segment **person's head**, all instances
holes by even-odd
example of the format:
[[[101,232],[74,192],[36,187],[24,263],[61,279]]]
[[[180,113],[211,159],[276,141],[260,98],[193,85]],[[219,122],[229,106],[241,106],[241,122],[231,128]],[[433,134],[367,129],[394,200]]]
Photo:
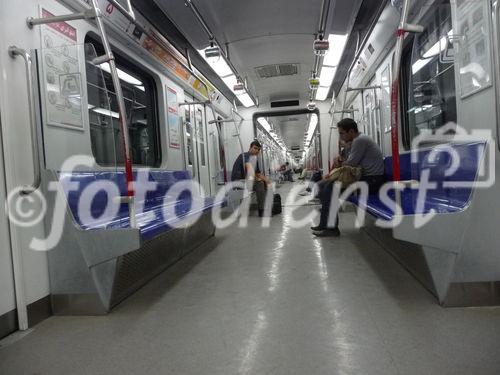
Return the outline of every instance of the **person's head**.
[[[285,165],[288,166],[289,166],[289,162],[286,162]]]
[[[339,135],[341,140],[347,143],[350,142],[359,135],[358,127],[357,124],[354,120],[349,118],[345,118],[338,123],[338,129]]]
[[[249,154],[252,155],[258,155],[262,147],[260,143],[256,140],[254,140],[250,145]]]

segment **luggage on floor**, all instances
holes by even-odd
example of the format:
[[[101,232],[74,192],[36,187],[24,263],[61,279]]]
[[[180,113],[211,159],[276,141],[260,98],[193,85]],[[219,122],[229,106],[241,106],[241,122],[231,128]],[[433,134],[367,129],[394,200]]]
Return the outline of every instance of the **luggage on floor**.
[[[280,194],[274,194],[273,198],[272,215],[280,214],[282,211],[282,205],[281,198]]]

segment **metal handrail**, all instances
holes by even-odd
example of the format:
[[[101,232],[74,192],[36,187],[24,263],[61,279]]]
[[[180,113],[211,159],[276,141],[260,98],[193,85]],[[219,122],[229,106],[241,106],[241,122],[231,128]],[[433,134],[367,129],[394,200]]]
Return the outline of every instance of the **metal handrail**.
[[[121,5],[118,1],[114,0],[108,0],[109,4],[110,3],[124,15],[129,21],[133,22],[136,20],[134,11],[132,6],[130,0],[126,0],[127,9]]]
[[[30,138],[32,146],[32,154],[34,175],[33,182],[29,185],[24,185],[19,193],[26,195],[31,194],[39,188],[41,184],[41,174],[39,158],[39,150],[36,117],[36,111],[33,96],[33,91],[32,60],[31,55],[25,50],[11,45],[8,50],[9,55],[13,58],[20,56],[22,57],[25,63],[26,72],[27,90],[29,111],[30,131]]]
[[[101,12],[99,10],[97,0],[92,0],[91,4],[96,14],[96,18],[97,26],[100,32],[105,55],[101,57],[98,57],[94,60],[102,63],[107,62],[109,63],[113,84],[116,94],[119,113],[119,122],[121,130],[125,162],[125,170],[127,187],[127,200],[129,211],[129,217],[130,227],[135,228],[137,227],[136,217],[135,212],[133,179],[132,162],[128,129],[126,121],[127,117],[123,93],[121,86],[120,80],[116,66],[115,59],[108,40]]]
[[[500,87],[499,83],[500,79],[500,59],[499,55],[500,39],[499,29],[500,15],[500,0],[496,0],[493,4],[492,10],[493,14],[493,21],[494,41],[493,45],[494,51],[494,66],[497,83],[495,84],[496,88],[495,98],[496,102],[496,110],[497,140],[497,146],[500,151],[500,127],[499,123],[500,119]]]
[[[373,85],[373,86],[355,87],[348,87],[346,90],[346,92],[358,91],[362,91],[373,90],[381,89],[381,86],[379,85]]]
[[[407,23],[410,5],[410,0],[404,0],[399,26],[397,32],[397,36],[394,59],[392,75],[391,100],[391,139],[392,151],[393,173],[393,181],[400,181],[399,139],[399,121],[398,117],[399,109],[399,85],[401,69],[401,63],[403,51],[404,40],[406,32],[415,32],[422,29],[415,25],[410,25]]]
[[[211,97],[208,95],[209,99],[204,102],[195,102],[197,101],[181,103],[181,105],[187,105],[189,106],[198,104],[203,105],[208,105],[212,112],[214,119],[217,131],[219,142],[219,147],[222,148],[224,156],[224,160],[222,160],[223,165],[222,165],[224,172],[224,182],[227,183],[227,164],[225,158],[225,154],[226,156],[225,149],[221,129],[220,125],[220,121],[217,121],[216,111],[215,111]],[[205,86],[207,89],[208,94],[208,86],[206,84]],[[214,123],[211,120],[208,124]]]

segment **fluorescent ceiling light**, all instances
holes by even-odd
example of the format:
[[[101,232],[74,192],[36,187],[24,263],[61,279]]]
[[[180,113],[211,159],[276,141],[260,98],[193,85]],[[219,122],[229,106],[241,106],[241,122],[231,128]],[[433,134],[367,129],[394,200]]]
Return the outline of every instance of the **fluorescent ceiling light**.
[[[267,132],[271,133],[271,128],[267,120],[263,117],[259,117],[257,120],[257,121]]]
[[[238,80],[234,74],[226,61],[221,55],[219,59],[212,59],[206,57],[205,50],[198,50],[198,52],[210,66],[215,72],[223,81],[228,88],[235,94],[244,107],[248,108],[256,105],[252,98],[251,98],[246,90],[234,90],[235,86],[238,84]]]
[[[205,56],[204,50],[198,50],[198,53],[207,61],[210,66],[215,72],[215,73],[221,77],[224,77],[232,74],[232,72],[229,66],[223,58],[218,59],[217,61],[213,61],[212,59],[207,59]]]
[[[143,86],[134,86],[141,91],[145,92],[145,87]]]
[[[312,114],[310,117],[309,126],[307,132],[307,138],[305,142],[306,147],[308,147],[311,141],[317,125],[318,123],[318,117],[316,114]]]
[[[332,83],[337,69],[338,68],[334,67],[323,66],[321,70],[320,79],[320,86],[331,86]]]
[[[118,68],[117,69],[118,77],[122,80],[126,82],[136,86],[140,86],[144,84],[139,80],[129,74]],[[111,70],[110,66],[108,62],[105,62],[105,63],[98,65],[101,69],[111,74]]]
[[[330,90],[330,87],[319,87],[316,93],[316,95],[315,99],[321,101],[327,100],[326,99]]]
[[[347,42],[348,36],[347,34],[330,34],[328,38],[329,44],[329,50],[323,60],[323,65],[332,66],[337,66],[340,62],[345,46]]]
[[[95,108],[91,109],[92,111],[103,115],[108,116],[119,119],[119,113],[113,111],[97,107],[99,108]]]
[[[271,128],[271,126],[267,120],[267,119],[263,117],[258,117],[257,121],[269,134],[274,141],[279,145],[280,149],[284,151],[286,150],[285,144],[284,144],[283,140],[276,135]]]
[[[237,95],[238,100],[247,108],[254,106],[255,106],[255,104],[251,98],[246,92],[245,94],[239,95]]]
[[[237,79],[235,75],[228,75],[230,76],[222,77],[223,82],[227,85],[226,86],[232,90],[235,84],[237,83]]]

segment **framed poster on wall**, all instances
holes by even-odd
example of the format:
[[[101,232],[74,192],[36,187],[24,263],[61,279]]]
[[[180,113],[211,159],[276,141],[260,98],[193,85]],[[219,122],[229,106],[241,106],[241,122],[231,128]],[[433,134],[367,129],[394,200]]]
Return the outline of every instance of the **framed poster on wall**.
[[[489,30],[490,2],[487,0],[456,0],[456,15],[458,28],[457,32],[458,36],[459,54],[458,63],[460,80],[461,98],[467,97],[492,85],[491,40]]]
[[[77,29],[65,22],[56,22],[41,26],[41,39],[42,43],[41,58],[41,73],[40,78],[42,90],[42,98],[45,110],[46,121],[48,125],[80,130],[84,130],[82,98],[83,94],[82,87],[82,78],[80,70],[79,49],[77,42]],[[52,13],[42,7],[41,14],[42,18],[53,17]]]
[[[167,86],[167,103],[168,115],[167,117],[168,125],[169,147],[171,148],[180,149],[181,145],[179,125],[179,105],[178,100],[177,91]]]

